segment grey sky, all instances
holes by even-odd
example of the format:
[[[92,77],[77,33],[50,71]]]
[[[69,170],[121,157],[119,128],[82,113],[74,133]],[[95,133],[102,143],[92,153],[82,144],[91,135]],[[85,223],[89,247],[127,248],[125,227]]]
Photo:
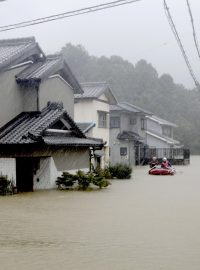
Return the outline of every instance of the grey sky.
[[[108,56],[115,55],[119,55],[128,60],[134,64],[141,59],[145,59],[153,65],[158,70],[159,74],[166,73],[171,74],[175,81],[191,88],[195,86],[190,76],[180,51],[168,24],[164,11],[163,4],[163,0],[140,0],[142,1],[127,5],[93,13],[69,18],[21,29],[0,33],[0,39],[30,36],[35,36],[42,49],[47,53],[53,53],[59,51],[66,43],[70,42],[75,45],[82,44],[90,54],[98,56],[104,55]],[[8,0],[0,3],[0,26],[51,15],[111,1],[112,0],[25,0]],[[195,50],[192,34],[192,30],[185,0],[167,0],[168,4],[186,51],[188,55],[197,78],[200,80],[199,67],[200,69],[200,61]],[[200,1],[194,0],[190,0],[190,2],[193,13],[197,34],[200,40]]]

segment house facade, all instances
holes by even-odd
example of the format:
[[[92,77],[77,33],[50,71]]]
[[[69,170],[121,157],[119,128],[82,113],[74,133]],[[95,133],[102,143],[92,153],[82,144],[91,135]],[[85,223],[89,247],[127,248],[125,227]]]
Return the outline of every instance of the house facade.
[[[154,115],[151,116],[146,116],[147,127],[146,134],[146,142],[148,146],[148,155],[151,156],[157,156],[158,159],[163,159],[161,158],[165,156],[168,158],[172,160],[184,160],[189,159],[188,153],[186,158],[185,154],[185,150],[179,141],[174,139],[174,129],[178,126],[173,123],[172,123]]]
[[[144,110],[131,104],[124,102],[115,105],[110,106],[110,146],[110,160],[112,164],[120,163],[124,163],[131,166],[139,163],[140,157],[140,149],[145,146],[146,126],[147,124],[146,119],[146,115],[150,115],[150,112]]]
[[[110,131],[109,126],[110,122],[109,117],[110,119],[110,104],[116,104],[117,102],[114,96],[108,83],[104,82],[92,82],[88,83],[80,83],[83,90],[83,94],[75,94],[75,108],[74,112],[75,116],[75,120],[80,127],[82,127],[82,132],[84,128],[88,126],[88,128],[84,130],[86,131],[89,137],[95,138],[99,138],[106,142],[102,151],[95,151],[94,162],[94,166],[99,166],[103,167],[109,163],[109,159],[110,135],[109,136]]]
[[[54,188],[56,177],[66,170],[73,169],[89,168],[90,156],[90,150],[101,149],[104,141],[88,139],[74,122],[74,94],[80,94],[83,92],[81,87],[65,61],[58,55],[46,56],[36,42],[34,38],[24,38],[20,39],[12,39],[0,41],[0,173],[5,174],[14,181],[19,191],[31,191],[35,189]]]
[[[179,142],[173,138],[173,130],[176,126],[175,124],[160,118],[152,114],[152,113],[141,108],[125,102],[110,107],[110,142],[111,152],[110,159],[112,164],[123,163],[130,165],[144,164],[150,160],[154,155],[161,159],[164,155],[170,158],[175,157],[176,153],[183,155],[183,151],[179,151],[179,149],[183,150]],[[175,151],[171,151],[172,147]]]

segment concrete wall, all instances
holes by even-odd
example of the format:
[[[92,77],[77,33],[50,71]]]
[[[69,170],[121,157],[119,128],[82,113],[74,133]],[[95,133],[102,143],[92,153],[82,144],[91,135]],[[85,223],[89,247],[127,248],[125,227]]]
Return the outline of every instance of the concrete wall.
[[[47,104],[48,100],[53,102],[58,101],[62,101],[64,106],[64,107],[71,117],[74,118],[74,94],[73,90],[62,78],[58,77],[51,77],[40,84],[39,93],[39,108],[40,110],[44,108]]]

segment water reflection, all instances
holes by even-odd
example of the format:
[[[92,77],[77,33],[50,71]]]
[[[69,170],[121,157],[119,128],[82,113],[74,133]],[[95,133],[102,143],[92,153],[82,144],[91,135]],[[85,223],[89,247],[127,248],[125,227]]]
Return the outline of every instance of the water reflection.
[[[200,182],[198,174],[200,157],[193,157],[191,166],[178,166],[176,176],[148,176],[146,167],[139,167],[134,170],[133,179],[129,180],[114,181],[112,185],[107,190],[93,192],[53,191],[45,191],[16,195],[9,197],[0,197],[1,212],[0,233],[0,255],[1,269],[5,270],[9,269],[35,269],[104,270],[156,270],[160,269],[171,270],[199,270],[200,260],[199,255],[200,239],[199,235],[200,219],[199,215],[200,207]]]

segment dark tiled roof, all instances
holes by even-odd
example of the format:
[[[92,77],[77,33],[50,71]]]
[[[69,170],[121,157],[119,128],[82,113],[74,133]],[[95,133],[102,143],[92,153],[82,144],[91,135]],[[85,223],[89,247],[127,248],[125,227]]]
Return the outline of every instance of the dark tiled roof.
[[[40,83],[41,80],[48,77],[52,75],[58,74],[61,75],[74,90],[74,93],[81,93],[83,92],[81,87],[70,69],[64,60],[61,55],[52,55],[46,57],[45,61],[41,61],[34,63],[18,74],[16,75],[16,79],[17,83],[25,85],[27,84]]]
[[[136,133],[131,131],[124,131],[120,133],[119,133],[117,137],[117,139],[122,140],[127,140],[139,142],[143,142],[143,138],[139,136],[140,135]]]
[[[51,103],[40,112],[26,112],[22,113],[4,126],[0,130],[0,144],[29,144],[43,141],[44,132],[51,127],[63,117],[70,127],[70,129],[73,133],[73,137],[85,138],[85,136],[78,127],[61,105],[57,103]]]
[[[33,37],[28,38],[10,39],[0,40],[0,69],[2,69],[10,67],[13,65],[19,64],[21,63],[29,57],[33,56],[34,55],[38,57],[36,58],[40,58],[41,54],[43,55],[43,54],[42,50],[41,50]]]
[[[76,121],[76,123],[78,126],[82,131],[84,133],[88,132],[88,131],[96,125],[94,122],[84,123],[77,123]]]

